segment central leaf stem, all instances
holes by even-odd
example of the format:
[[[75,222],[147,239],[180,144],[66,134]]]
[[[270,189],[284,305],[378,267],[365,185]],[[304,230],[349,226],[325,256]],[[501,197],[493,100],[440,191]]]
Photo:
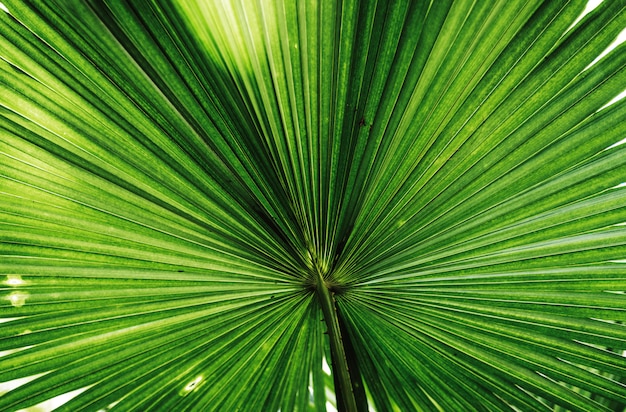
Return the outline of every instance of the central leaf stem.
[[[319,299],[328,331],[332,361],[332,369],[335,376],[335,390],[339,409],[349,412],[357,412],[357,405],[353,387],[340,328],[333,294],[329,289],[319,269],[317,273],[318,278],[316,288]]]

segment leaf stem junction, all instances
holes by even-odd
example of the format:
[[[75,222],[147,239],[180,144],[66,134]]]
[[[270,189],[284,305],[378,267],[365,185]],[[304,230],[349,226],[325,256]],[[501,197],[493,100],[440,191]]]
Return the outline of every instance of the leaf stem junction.
[[[316,289],[328,331],[332,363],[332,369],[335,376],[335,389],[339,410],[344,410],[348,412],[355,412],[358,410],[354,390],[342,337],[339,322],[335,301],[334,294],[330,289],[321,272],[317,269],[317,276]]]

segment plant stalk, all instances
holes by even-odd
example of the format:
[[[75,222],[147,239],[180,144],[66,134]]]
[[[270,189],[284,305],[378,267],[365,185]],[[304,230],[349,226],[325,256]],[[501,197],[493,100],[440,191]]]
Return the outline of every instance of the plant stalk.
[[[335,375],[335,390],[337,398],[337,403],[339,410],[344,410],[347,412],[357,412],[357,404],[354,391],[342,338],[336,309],[333,295],[323,278],[322,274],[318,271],[318,276],[316,289],[318,295],[328,332],[330,344],[332,367],[333,374]]]

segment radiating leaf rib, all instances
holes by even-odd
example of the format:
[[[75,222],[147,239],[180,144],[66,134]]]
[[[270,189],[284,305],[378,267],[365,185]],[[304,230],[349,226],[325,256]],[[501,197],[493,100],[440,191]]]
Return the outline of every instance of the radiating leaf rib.
[[[468,312],[452,310],[448,313],[449,309],[437,311],[433,305],[432,310],[423,311],[422,316],[429,314],[434,318],[449,319],[454,322],[460,321],[469,326],[474,326],[495,332],[506,338],[523,339],[525,343],[531,346],[536,345],[535,350],[546,353],[550,353],[554,356],[599,370],[608,371],[617,375],[623,373],[624,359],[615,353],[594,351],[591,347],[562,338],[564,336],[535,335],[531,337],[525,336],[523,331],[515,328],[515,322],[503,317],[486,316],[482,321],[477,311]],[[400,307],[403,302],[399,302],[393,306]],[[487,300],[490,305],[495,302]],[[576,316],[575,312],[569,314]]]
[[[537,24],[535,27],[541,28],[543,30],[544,26],[541,24]],[[527,40],[528,39],[533,39],[531,38],[533,37],[530,36],[526,37],[522,37],[526,42]],[[554,35],[559,36],[560,34],[556,29]],[[489,89],[482,88],[478,88],[475,90],[487,90]],[[491,80],[491,78],[486,76],[485,80]],[[547,47],[551,47],[552,43],[548,43],[546,42],[549,46]],[[547,13],[546,12],[545,16],[549,16],[551,14]],[[569,24],[566,19],[564,24]],[[435,11],[439,10],[439,8],[435,8]],[[503,57],[507,57],[509,56],[505,54]],[[521,52],[525,51],[522,47]],[[540,16],[544,16],[544,14],[539,14]],[[418,73],[417,69],[414,73]],[[380,143],[384,145],[384,141]],[[538,22],[541,23],[545,23],[542,21]],[[470,107],[474,107],[471,105],[467,106]],[[483,108],[484,104],[480,106]],[[507,70],[511,70],[508,68],[507,66]],[[533,28],[533,30],[537,30],[535,29]],[[407,90],[407,88],[404,89]]]
[[[615,385],[600,378],[595,375],[552,359],[546,356],[540,361],[542,351],[539,348],[533,347],[528,350],[526,348],[525,340],[515,343],[516,350],[512,352],[511,347],[506,348],[508,343],[507,335],[498,335],[495,340],[491,341],[488,333],[481,333],[480,337],[476,334],[471,341],[479,343],[484,339],[483,343],[491,348],[497,348],[519,359],[524,363],[531,363],[539,364],[547,368],[549,374],[560,377],[559,380],[574,381],[574,385],[581,387],[585,387],[589,385],[599,385],[593,390],[597,393],[603,391],[598,387],[611,388]],[[467,323],[459,323],[458,334],[471,335],[471,332],[466,327]],[[604,396],[613,397],[623,401],[620,397],[620,390],[614,393],[608,392],[604,392]],[[449,330],[455,330],[457,325],[455,322],[448,319]],[[613,359],[619,361],[619,356]],[[493,344],[497,341],[497,345]]]
[[[560,398],[560,402],[564,402],[576,410],[582,410],[597,407],[587,399],[572,394],[568,394],[566,390],[561,388],[526,369],[510,362],[501,357],[495,357],[473,343],[468,344],[461,339],[456,339],[450,335],[448,330],[444,330],[438,325],[433,325],[433,328],[422,324],[419,329],[424,333],[432,337],[445,345],[449,345],[475,359],[480,363],[484,362],[483,367],[487,365],[494,368],[504,373],[508,380],[515,376],[513,379],[521,379],[519,383],[539,391],[556,400]],[[393,319],[394,324],[399,325],[400,319]]]
[[[437,367],[438,374],[443,375],[446,371],[450,374],[445,376],[448,381],[456,381],[459,373],[463,374],[463,372],[448,362],[440,362],[439,355],[435,352],[430,352],[426,346],[425,348],[417,352],[421,354],[423,350],[431,353],[423,353],[423,362],[429,364],[433,361],[432,365]],[[402,396],[414,396],[415,390],[412,389],[416,383],[407,384],[400,386],[396,385],[389,385],[389,383],[394,382],[395,378],[389,376],[386,377],[387,387],[396,388],[401,391],[403,387],[408,392]],[[414,370],[402,370],[397,376],[402,376],[405,380],[417,372]],[[426,386],[435,384],[430,379],[426,378],[419,381]],[[391,331],[387,330],[385,332],[393,335],[393,339],[399,339],[404,340],[404,338]],[[378,367],[382,369],[381,372],[389,368],[398,363],[397,361],[391,364],[387,364],[384,368],[379,365]],[[419,368],[424,370],[420,374],[427,373],[428,375],[428,366],[423,365]],[[459,395],[457,392],[445,394],[455,399]],[[480,408],[481,404],[477,403],[478,404],[470,406],[466,403],[466,407],[471,408]],[[409,347],[414,348],[415,342],[411,343],[407,342],[402,342]],[[427,409],[432,409],[425,406],[431,403],[430,401],[427,400],[421,405]],[[479,391],[479,394],[474,396],[482,397],[483,396],[484,389]],[[402,397],[397,394],[392,398],[395,400],[402,399]],[[402,351],[402,356],[406,356],[412,352],[406,352]],[[363,344],[363,348],[369,348],[370,344]],[[371,338],[366,342],[371,342],[376,341]],[[379,326],[375,329],[384,329]],[[535,405],[534,409],[538,409]],[[459,378],[463,380],[463,377]],[[463,402],[462,400],[457,402]]]
[[[474,178],[473,185],[478,185],[481,179],[476,180],[476,175],[477,173],[481,173],[483,169],[477,168],[475,174],[469,176],[467,180],[459,182],[459,187],[464,187],[464,190],[471,190],[472,184],[468,185],[469,178]],[[506,194],[506,191],[502,191],[501,187],[494,187],[493,190],[485,190],[482,194],[485,198],[489,197],[489,199],[497,199],[494,197],[495,193]],[[451,188],[450,192],[455,194],[459,198],[466,198],[467,194],[462,190],[459,192],[453,189],[456,188]],[[388,222],[388,227],[394,224],[403,224],[407,221],[406,217],[405,219],[401,219],[399,223],[392,222]],[[428,215],[427,209],[420,211],[420,215],[421,219]],[[429,207],[442,213],[441,209],[436,209],[438,203],[432,203]],[[481,176],[482,179],[488,179],[490,175],[483,173]],[[473,196],[471,201],[477,200],[481,197]],[[512,163],[506,162],[501,163],[505,165],[509,165]],[[477,207],[467,203],[467,207]],[[460,213],[466,209],[458,209],[460,210],[456,213]],[[450,199],[444,198],[445,201],[450,202]],[[611,60],[611,63],[615,63],[617,60]],[[406,225],[407,228],[411,228],[411,225]],[[600,69],[597,73],[603,73]],[[597,107],[599,108],[602,104],[601,102]],[[425,199],[431,198],[427,195]],[[610,100],[610,97],[605,98]],[[384,230],[383,226],[380,227]],[[378,249],[377,247],[373,249]],[[421,231],[422,233],[425,231]],[[451,203],[454,204],[454,202]]]

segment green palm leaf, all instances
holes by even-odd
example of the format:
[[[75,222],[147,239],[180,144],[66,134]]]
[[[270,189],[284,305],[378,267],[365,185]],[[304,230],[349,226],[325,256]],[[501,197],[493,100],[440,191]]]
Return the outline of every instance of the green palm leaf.
[[[617,144],[626,137],[626,100],[615,99],[626,83],[626,45],[599,56],[626,26],[626,0],[605,0],[579,20],[586,1],[212,1],[28,1],[4,1],[0,20],[0,410],[128,411],[343,410],[626,411],[626,186],[626,146]]]

